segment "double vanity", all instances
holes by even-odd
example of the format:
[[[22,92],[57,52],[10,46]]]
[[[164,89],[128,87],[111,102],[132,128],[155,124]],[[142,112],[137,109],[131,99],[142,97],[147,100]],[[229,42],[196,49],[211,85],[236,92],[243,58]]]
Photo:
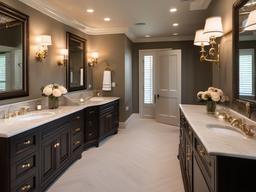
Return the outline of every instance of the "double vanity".
[[[1,192],[12,192],[44,191],[75,161],[81,157],[82,152],[92,146],[99,146],[100,141],[109,136],[117,133],[119,125],[119,98],[113,97],[105,98],[95,97],[78,105],[66,106],[62,106],[58,109],[54,110],[44,110],[36,112],[30,112],[26,114],[9,119],[0,119],[0,168],[1,172],[0,177]]]
[[[186,192],[250,192],[255,191],[255,180],[254,175],[256,172],[256,141],[255,137],[251,138],[241,134],[242,133],[232,128],[231,128],[229,124],[221,120],[217,119],[214,115],[206,113],[205,106],[195,105],[181,105],[180,124],[180,135],[179,154],[178,156],[180,163],[185,189]]]

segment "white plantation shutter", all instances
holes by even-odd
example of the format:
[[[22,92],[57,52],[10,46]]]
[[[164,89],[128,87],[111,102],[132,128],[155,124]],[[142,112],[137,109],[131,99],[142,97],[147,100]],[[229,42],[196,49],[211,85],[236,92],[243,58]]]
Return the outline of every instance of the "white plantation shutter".
[[[254,59],[254,49],[240,49],[239,58],[239,95],[246,96],[254,96],[255,78]]]
[[[5,91],[6,89],[6,57],[4,55],[0,55],[0,91]]]
[[[147,104],[153,104],[153,56],[151,55],[147,56],[144,56],[144,103]]]

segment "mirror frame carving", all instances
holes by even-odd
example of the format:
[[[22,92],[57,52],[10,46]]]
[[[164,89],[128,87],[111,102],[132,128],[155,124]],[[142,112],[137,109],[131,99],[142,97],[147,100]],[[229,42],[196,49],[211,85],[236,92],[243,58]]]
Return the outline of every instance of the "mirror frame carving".
[[[2,13],[18,20],[22,22],[23,22],[23,44],[22,51],[23,49],[22,58],[23,65],[22,76],[22,90],[18,90],[6,92],[0,92],[0,100],[9,99],[19,97],[24,97],[29,95],[29,85],[28,68],[29,62],[28,64],[29,56],[29,16],[9,6],[2,2],[0,2],[0,13]]]
[[[87,69],[86,65],[87,61],[87,53],[86,46],[87,40],[81,37],[69,32],[66,32],[66,47],[69,51],[69,44],[70,38],[72,38],[83,43],[84,47],[82,48],[84,49],[83,56],[84,59],[83,60],[84,75],[83,76],[84,85],[83,86],[75,87],[71,87],[70,84],[70,54],[68,55],[66,71],[66,85],[67,89],[69,92],[81,90],[85,90],[87,87]]]

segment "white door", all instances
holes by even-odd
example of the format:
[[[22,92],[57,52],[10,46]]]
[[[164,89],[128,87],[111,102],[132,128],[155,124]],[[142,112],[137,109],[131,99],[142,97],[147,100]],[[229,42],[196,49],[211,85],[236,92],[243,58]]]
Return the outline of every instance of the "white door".
[[[181,50],[168,50],[164,51],[159,51],[157,55],[156,76],[156,93],[157,97],[156,102],[156,120],[163,123],[174,125],[179,125],[179,105],[181,102]]]
[[[148,118],[155,118],[155,85],[154,87],[155,79],[155,68],[157,56],[156,55],[156,51],[144,50],[140,50],[140,55],[139,53],[140,61],[140,76],[139,81],[140,93],[140,113],[141,117]]]

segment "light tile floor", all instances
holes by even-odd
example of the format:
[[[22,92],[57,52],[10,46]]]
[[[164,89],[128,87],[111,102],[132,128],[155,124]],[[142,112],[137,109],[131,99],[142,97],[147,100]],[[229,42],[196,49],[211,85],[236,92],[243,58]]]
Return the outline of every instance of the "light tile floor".
[[[177,159],[179,136],[179,130],[177,127],[161,124],[149,119],[141,119],[136,114],[131,117],[127,126],[125,129],[120,129],[118,134],[109,138],[101,143],[100,148],[93,148],[83,153],[83,157],[75,163],[49,188],[48,192],[184,192],[179,163]]]

